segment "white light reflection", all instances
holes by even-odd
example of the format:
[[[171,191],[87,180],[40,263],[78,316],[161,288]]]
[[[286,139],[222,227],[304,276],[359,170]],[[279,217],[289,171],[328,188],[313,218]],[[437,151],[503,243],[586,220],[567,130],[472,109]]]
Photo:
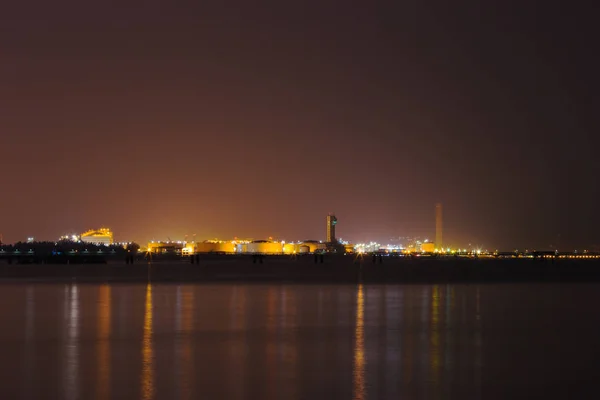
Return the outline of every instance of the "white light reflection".
[[[76,283],[69,287],[65,286],[65,303],[67,330],[67,337],[65,349],[66,363],[64,370],[64,379],[65,399],[79,399],[79,318],[79,303],[78,288]]]

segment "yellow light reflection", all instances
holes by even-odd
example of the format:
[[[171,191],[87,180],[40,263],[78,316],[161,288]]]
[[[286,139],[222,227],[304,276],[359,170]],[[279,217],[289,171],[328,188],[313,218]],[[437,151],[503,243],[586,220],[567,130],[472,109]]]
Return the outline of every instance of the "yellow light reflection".
[[[365,382],[365,365],[364,342],[364,301],[363,284],[359,284],[357,291],[356,319],[355,328],[354,364],[353,379],[353,390],[354,392],[353,399],[358,400],[362,400],[366,399]]]
[[[111,288],[107,285],[103,285],[99,288],[98,299],[98,354],[97,358],[98,362],[98,381],[97,398],[100,400],[110,398],[110,377],[111,373],[110,368],[110,344],[111,322]]]
[[[149,400],[154,398],[155,391],[154,384],[153,346],[152,341],[153,330],[152,323],[153,314],[152,295],[152,287],[149,282],[147,285],[144,323],[142,349],[142,368],[141,391],[141,395],[144,400]]]

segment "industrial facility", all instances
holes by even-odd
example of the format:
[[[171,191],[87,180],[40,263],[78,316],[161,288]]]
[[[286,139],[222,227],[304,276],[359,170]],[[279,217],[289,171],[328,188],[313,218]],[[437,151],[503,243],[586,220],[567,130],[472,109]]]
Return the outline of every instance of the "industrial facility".
[[[226,240],[212,239],[201,241],[152,241],[147,244],[146,251],[152,254],[173,254],[186,255],[202,253],[221,254],[251,254],[280,255],[309,254],[322,252],[343,254],[352,253],[378,252],[411,254],[418,253],[446,253],[452,250],[443,248],[443,223],[442,204],[438,202],[435,206],[435,241],[424,240],[413,238],[401,245],[381,245],[375,242],[352,245],[337,238],[336,233],[337,218],[334,213],[329,213],[326,217],[325,241],[313,240],[306,240],[289,242],[276,240],[272,238],[256,240],[252,239],[240,239]],[[113,234],[107,227],[95,230],[90,230],[80,235],[66,236],[60,239],[79,241],[92,244],[109,245],[113,244]]]
[[[326,220],[326,242],[315,240],[307,240],[291,242],[273,240],[272,238],[258,240],[244,239],[224,240],[214,239],[197,242],[175,241],[153,241],[147,244],[147,252],[154,254],[162,254],[175,253],[184,255],[189,254],[203,253],[226,254],[262,254],[269,255],[286,254],[290,255],[299,254],[308,254],[322,252],[333,252],[352,253],[354,250],[354,246],[350,244],[341,245],[335,236],[335,226],[337,223],[337,218],[332,214],[328,214]]]
[[[95,244],[100,245],[113,245],[113,234],[109,229],[105,228],[101,228],[97,230],[90,230],[81,234],[79,240],[85,243]]]
[[[233,240],[227,241],[214,239],[201,242],[173,242],[169,241],[163,242],[150,242],[147,246],[147,252],[155,254],[161,254],[176,253],[185,255],[199,253],[230,254],[263,254],[267,255],[288,254],[304,254],[313,253],[326,250],[326,244],[322,242],[311,240],[296,242],[291,242],[268,240]]]

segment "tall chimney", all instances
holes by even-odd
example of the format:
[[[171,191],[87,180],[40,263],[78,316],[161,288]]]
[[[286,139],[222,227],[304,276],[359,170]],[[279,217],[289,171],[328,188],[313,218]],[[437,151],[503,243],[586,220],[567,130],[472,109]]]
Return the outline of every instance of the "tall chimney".
[[[443,246],[442,234],[443,228],[442,203],[437,203],[435,208],[436,214],[436,235],[435,244],[436,248],[440,249],[441,250]]]

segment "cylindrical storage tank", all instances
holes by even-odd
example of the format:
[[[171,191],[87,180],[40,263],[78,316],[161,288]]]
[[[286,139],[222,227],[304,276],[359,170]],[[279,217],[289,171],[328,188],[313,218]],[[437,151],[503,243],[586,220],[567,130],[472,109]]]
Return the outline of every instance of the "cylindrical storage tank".
[[[229,242],[225,242],[221,243],[217,243],[215,247],[215,252],[226,253],[234,253],[235,251],[235,246],[233,243]]]
[[[247,247],[247,252],[251,253],[272,254],[280,254],[283,252],[283,248],[282,244],[278,242],[260,241],[256,241],[248,244]]]
[[[326,247],[326,245],[318,242],[312,241],[302,242],[301,246],[305,246],[308,247],[308,252],[313,253],[318,250],[321,249],[325,249]]]
[[[200,243],[196,243],[196,252],[201,253],[208,252],[209,246],[209,244],[204,242]]]
[[[201,253],[208,253],[212,252],[225,253],[235,253],[235,245],[230,242],[204,242],[197,244],[197,251]]]
[[[292,243],[287,243],[283,245],[283,253],[288,254],[293,254],[297,252],[297,245]]]

